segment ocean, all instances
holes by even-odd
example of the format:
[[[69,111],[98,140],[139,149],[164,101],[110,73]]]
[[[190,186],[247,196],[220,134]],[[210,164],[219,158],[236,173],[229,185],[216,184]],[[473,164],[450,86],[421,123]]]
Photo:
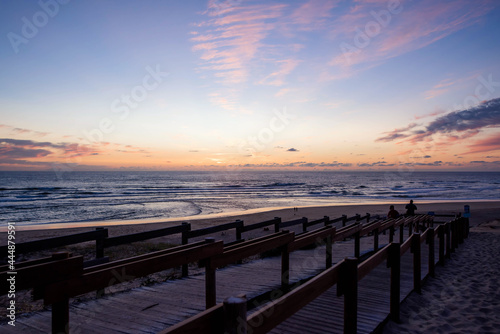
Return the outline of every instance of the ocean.
[[[243,211],[249,209],[313,205],[390,202],[400,202],[412,199],[420,201],[491,200],[500,200],[500,172],[379,172],[317,171],[240,171],[196,172],[192,171],[174,172],[134,172],[130,171],[108,172],[72,172],[58,173],[48,172],[0,172],[0,226],[6,226],[10,222],[22,225],[81,222],[96,222],[116,220],[160,219]]]

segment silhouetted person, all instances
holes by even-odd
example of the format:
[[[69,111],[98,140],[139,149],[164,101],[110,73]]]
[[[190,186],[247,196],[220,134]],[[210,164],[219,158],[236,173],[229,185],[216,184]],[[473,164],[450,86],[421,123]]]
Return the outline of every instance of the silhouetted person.
[[[390,210],[387,215],[388,218],[397,218],[399,217],[399,213],[398,211],[394,209],[394,205],[391,205],[390,208]]]
[[[415,210],[417,210],[417,207],[413,204],[413,200],[410,200],[410,203],[405,206],[406,211],[407,209],[406,214],[407,216],[411,216],[415,215]]]

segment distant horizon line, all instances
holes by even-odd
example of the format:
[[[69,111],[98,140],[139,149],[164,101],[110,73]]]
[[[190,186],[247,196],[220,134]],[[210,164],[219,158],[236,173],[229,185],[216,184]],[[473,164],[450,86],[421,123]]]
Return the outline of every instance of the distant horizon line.
[[[145,169],[110,169],[68,170],[61,171],[59,170],[51,170],[47,169],[43,170],[29,170],[25,169],[19,170],[4,170],[0,169],[0,172],[48,172],[65,174],[63,173],[86,172],[224,172],[228,173],[237,172],[314,172],[391,172],[402,173],[425,172],[468,172],[491,173],[500,173],[500,171],[490,170],[451,169],[419,169],[409,170],[387,169],[320,169],[283,169],[263,168],[259,169],[241,168],[237,169],[233,168],[228,168],[226,169],[166,169],[162,170],[158,169],[153,169],[149,170]]]

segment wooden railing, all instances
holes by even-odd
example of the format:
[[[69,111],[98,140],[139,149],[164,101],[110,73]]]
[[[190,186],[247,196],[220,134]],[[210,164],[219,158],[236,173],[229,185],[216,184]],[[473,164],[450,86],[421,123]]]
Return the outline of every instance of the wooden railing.
[[[468,218],[458,218],[451,222],[443,224],[436,228],[428,227],[423,233],[411,231],[409,238],[403,243],[392,242],[374,253],[370,258],[360,263],[357,258],[351,257],[346,258],[300,286],[277,299],[269,301],[267,305],[246,316],[246,299],[242,296],[228,298],[223,303],[216,305],[202,313],[160,332],[162,334],[171,334],[192,333],[195,328],[198,333],[266,333],[290,317],[333,286],[337,285],[338,296],[344,296],[344,312],[343,327],[344,333],[357,333],[358,282],[368,275],[374,269],[385,261],[391,270],[390,291],[389,303],[390,307],[389,317],[398,322],[400,315],[401,258],[409,249],[413,254],[413,287],[414,291],[420,291],[422,282],[421,269],[421,255],[422,245],[425,241],[429,247],[428,268],[428,275],[435,275],[434,266],[438,263],[444,266],[444,254],[449,254],[468,236]],[[365,229],[374,231],[378,227],[411,226],[410,231],[421,224],[431,225],[431,219],[425,216],[404,218],[371,226]],[[435,239],[437,235],[439,242],[439,260],[435,262]],[[350,227],[351,236],[364,230],[355,225]]]
[[[243,233],[254,230],[264,228],[270,226],[274,226],[274,232],[279,232],[280,229],[296,225],[302,225],[303,232],[307,232],[308,227],[321,223],[325,225],[332,224],[342,220],[344,225],[348,221],[364,219],[365,218],[369,221],[371,215],[367,214],[363,218],[358,215],[348,218],[344,216],[330,221],[326,215],[323,219],[310,222],[305,217],[295,220],[286,222],[282,222],[279,217],[266,221],[245,226],[242,220],[196,230],[191,230],[191,223],[182,223],[181,225],[148,231],[112,237],[108,237],[108,230],[99,226],[95,231],[83,232],[64,236],[45,239],[21,243],[16,243],[16,253],[17,255],[42,251],[91,241],[95,241],[95,259],[84,262],[84,266],[88,267],[110,261],[105,255],[105,248],[167,236],[178,234],[181,236],[180,244],[184,245],[188,244],[190,239],[235,229],[236,233],[235,243],[243,241]],[[0,246],[0,260],[3,256],[6,264],[8,245]],[[188,276],[187,266],[183,266],[182,275]]]
[[[420,276],[416,274],[420,267],[420,246],[424,240],[434,247],[435,235],[439,238],[439,263],[444,264],[444,258],[450,255],[468,235],[468,220],[463,217],[435,228],[428,227],[423,234],[413,231],[421,226],[431,226],[432,222],[429,216],[410,217],[362,224],[358,218],[355,223],[337,229],[327,223],[333,222],[326,217],[316,224],[328,224],[327,226],[297,235],[287,231],[277,232],[263,237],[224,246],[221,240],[216,242],[213,238],[164,250],[97,265],[85,269],[82,256],[71,257],[69,253],[58,253],[51,257],[16,264],[17,277],[16,286],[17,290],[34,289],[34,299],[43,299],[46,305],[52,304],[52,313],[53,333],[69,332],[69,298],[104,288],[160,271],[194,262],[200,262],[205,268],[206,306],[208,310],[198,317],[189,319],[164,333],[183,333],[185,328],[191,328],[198,325],[191,322],[203,321],[217,323],[226,312],[221,312],[221,305],[215,305],[216,297],[216,269],[250,256],[274,249],[280,249],[282,258],[281,279],[281,288],[284,294],[280,299],[279,308],[282,316],[267,317],[264,322],[263,329],[253,328],[254,332],[265,332],[265,328],[271,328],[288,317],[317,296],[325,289],[338,283],[339,293],[345,296],[346,310],[355,309],[351,298],[358,288],[352,284],[362,278],[377,265],[387,258],[392,266],[397,257],[390,252],[397,246],[400,256],[411,248],[414,256],[415,289],[420,289]],[[290,292],[289,279],[290,253],[313,243],[326,245],[326,271]],[[370,233],[374,238],[374,254],[367,260],[359,265],[358,256],[344,260],[332,267],[331,246],[333,242],[351,238],[355,239],[354,256],[360,253],[359,238]],[[399,227],[402,235],[404,227],[408,227],[410,237],[403,243],[393,243],[378,250],[378,234],[388,229],[393,237],[394,229]],[[0,266],[0,291],[7,291],[9,272],[8,266]],[[310,223],[303,218],[295,221],[284,223],[277,219],[263,223],[270,225],[289,226],[301,224],[305,226]],[[353,328],[352,311],[344,314],[345,328]],[[252,319],[267,314],[261,310],[244,321],[247,326],[253,326]],[[240,229],[242,233],[249,230],[239,221],[225,227]],[[429,259],[429,273],[433,274],[434,259]],[[175,228],[163,229],[163,233],[178,232]],[[128,239],[150,237],[146,233]],[[235,319],[226,320],[225,324],[234,323]],[[204,229],[204,231],[212,233],[217,229]],[[396,286],[391,285],[391,291],[397,292]],[[125,242],[125,238],[112,241],[113,242]],[[204,235],[201,231],[191,235]],[[260,224],[255,224],[259,228],[265,225]],[[297,303],[298,299],[305,300]],[[277,301],[272,303],[276,307]]]

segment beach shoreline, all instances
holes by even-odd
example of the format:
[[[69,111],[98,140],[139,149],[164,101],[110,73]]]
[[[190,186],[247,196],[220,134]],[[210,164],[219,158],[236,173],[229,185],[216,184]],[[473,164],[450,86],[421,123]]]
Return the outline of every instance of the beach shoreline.
[[[16,226],[16,238],[18,243],[94,230],[97,227],[104,227],[108,229],[109,236],[115,236],[135,233],[179,225],[183,222],[187,222],[191,224],[193,230],[241,220],[247,225],[264,221],[279,217],[284,221],[306,217],[310,220],[320,219],[327,215],[332,219],[345,215],[349,217],[358,214],[363,215],[367,214],[385,216],[389,209],[389,205],[394,205],[401,215],[405,213],[404,207],[407,202],[395,201],[390,202],[363,204],[339,204],[307,206],[297,207],[297,211],[292,207],[265,208],[234,212],[230,212],[204,216],[195,216],[164,219],[160,221],[156,220],[112,221],[59,224],[46,224],[27,226],[20,225]],[[471,209],[471,227],[486,221],[500,218],[500,201],[448,201],[438,202],[424,201],[420,202],[416,201],[417,213],[427,213],[431,210],[437,214],[455,214],[462,213],[465,205],[469,205]],[[0,232],[0,245],[6,244],[6,226]]]

